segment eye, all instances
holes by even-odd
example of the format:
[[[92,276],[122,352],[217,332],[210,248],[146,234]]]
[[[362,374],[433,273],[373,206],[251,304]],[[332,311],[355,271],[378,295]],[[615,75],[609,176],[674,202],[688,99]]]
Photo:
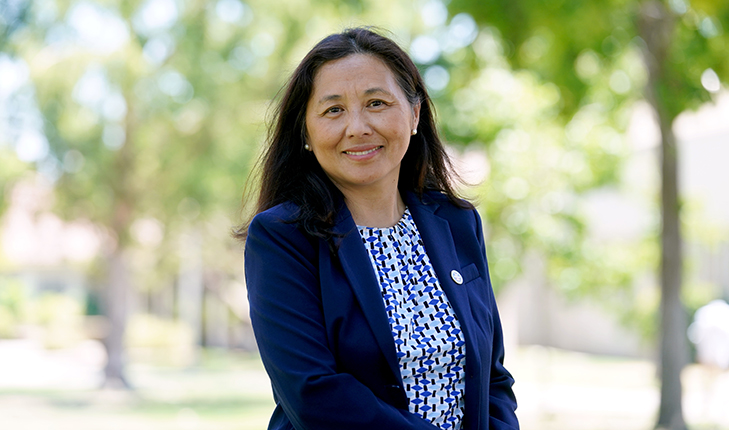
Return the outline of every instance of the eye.
[[[384,101],[380,100],[374,100],[370,102],[370,106],[374,107],[378,107],[385,106],[386,104]]]
[[[341,107],[337,106],[332,106],[324,111],[324,114],[337,114],[343,111],[343,110]]]

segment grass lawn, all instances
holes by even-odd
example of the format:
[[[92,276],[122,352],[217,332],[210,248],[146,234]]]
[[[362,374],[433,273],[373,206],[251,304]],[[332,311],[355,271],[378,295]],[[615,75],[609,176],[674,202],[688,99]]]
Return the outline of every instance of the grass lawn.
[[[87,367],[61,366],[59,357],[33,361],[28,354],[24,360],[12,361],[13,349],[0,350],[0,397],[0,430],[261,430],[266,428],[273,405],[269,381],[256,354],[205,350],[195,366],[177,366],[136,362],[129,366],[128,372],[134,391],[96,390],[89,375],[100,377],[101,366]],[[597,356],[539,347],[522,347],[507,356],[507,365],[518,381],[514,387],[519,403],[518,415],[524,430],[653,430],[659,398],[654,365],[650,361]],[[729,430],[729,372],[712,371],[693,364],[683,372],[685,417],[692,430]]]
[[[132,391],[80,389],[65,390],[61,389],[13,388],[0,389],[0,428],[11,430],[174,430],[254,430],[265,429],[273,406],[269,382],[257,356],[249,353],[207,353],[199,366],[184,368],[134,364],[129,367],[129,379],[134,386]]]

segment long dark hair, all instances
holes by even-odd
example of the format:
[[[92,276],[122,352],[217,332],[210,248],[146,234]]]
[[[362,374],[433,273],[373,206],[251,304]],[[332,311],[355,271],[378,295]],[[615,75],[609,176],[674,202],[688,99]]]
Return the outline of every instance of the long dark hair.
[[[294,72],[274,112],[275,118],[269,130],[268,144],[260,161],[260,189],[254,215],[289,200],[300,208],[295,221],[309,235],[331,241],[335,218],[342,201],[342,195],[322,170],[313,153],[304,149],[306,141],[306,107],[312,92],[315,74],[325,63],[355,54],[368,54],[376,57],[389,67],[411,105],[420,104],[420,119],[416,135],[412,136],[408,149],[401,163],[398,186],[401,193],[412,191],[421,199],[424,191],[433,190],[442,192],[454,205],[471,209],[471,204],[457,197],[450,182],[456,177],[436,129],[433,106],[422,77],[412,60],[395,42],[367,28],[353,28],[324,38],[304,58]],[[234,230],[233,236],[243,241],[246,236],[250,219]]]

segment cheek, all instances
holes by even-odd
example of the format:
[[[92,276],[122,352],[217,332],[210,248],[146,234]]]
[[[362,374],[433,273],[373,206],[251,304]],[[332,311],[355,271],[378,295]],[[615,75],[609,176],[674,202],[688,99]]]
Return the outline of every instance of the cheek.
[[[412,118],[405,113],[402,113],[395,117],[389,119],[388,129],[392,131],[390,132],[398,138],[405,139],[409,139],[411,134],[411,128]]]
[[[307,135],[310,145],[315,146],[327,146],[336,144],[338,133],[337,129],[330,124],[324,124],[313,122],[311,124],[307,124]]]
[[[403,125],[402,121],[397,123],[398,124],[393,124],[392,128],[390,128],[393,137],[396,141],[401,142],[403,146],[407,147],[410,141],[411,135],[411,131],[408,124]]]

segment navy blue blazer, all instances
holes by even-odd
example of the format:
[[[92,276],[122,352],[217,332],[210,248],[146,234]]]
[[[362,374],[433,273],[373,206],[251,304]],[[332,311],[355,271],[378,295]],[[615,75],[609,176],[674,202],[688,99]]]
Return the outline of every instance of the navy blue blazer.
[[[345,207],[337,215],[335,231],[342,235],[337,255],[333,256],[326,241],[307,236],[291,222],[297,211],[296,205],[285,203],[258,214],[250,224],[245,253],[245,269],[252,324],[264,366],[271,379],[276,406],[268,429],[329,430],[351,430],[438,429],[434,425],[408,411],[408,400],[404,390],[394,342],[376,276],[350,213]],[[456,208],[441,193],[426,193],[422,201],[412,194],[404,196],[440,283],[458,318],[466,340],[466,365],[464,430],[517,429],[516,402],[512,389],[513,379],[503,365],[504,352],[501,327],[487,266],[481,222],[477,211]],[[452,269],[462,273],[463,282],[459,286],[451,277]]]

